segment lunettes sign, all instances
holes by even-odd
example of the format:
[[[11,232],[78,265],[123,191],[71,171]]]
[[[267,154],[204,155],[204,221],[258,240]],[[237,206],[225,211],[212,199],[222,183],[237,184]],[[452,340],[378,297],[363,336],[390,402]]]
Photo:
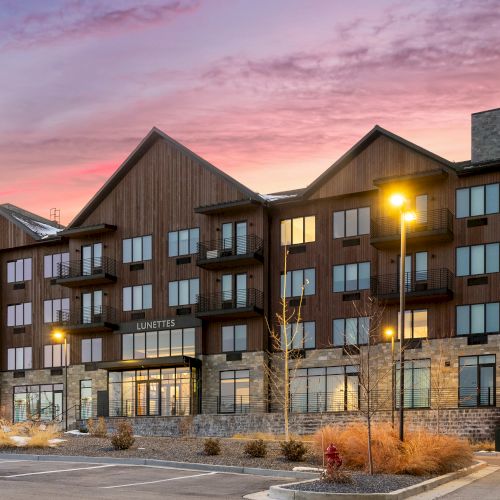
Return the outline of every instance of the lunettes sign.
[[[152,320],[139,320],[132,322],[121,323],[120,326],[119,332],[135,332],[146,331],[165,330],[179,328],[187,328],[201,326],[201,320],[191,315],[187,315],[185,316],[180,316],[168,318]]]

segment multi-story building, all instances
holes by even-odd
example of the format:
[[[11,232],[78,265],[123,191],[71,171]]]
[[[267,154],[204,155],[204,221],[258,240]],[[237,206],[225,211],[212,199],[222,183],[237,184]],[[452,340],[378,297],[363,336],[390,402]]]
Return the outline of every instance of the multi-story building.
[[[355,346],[364,346],[375,327],[373,310],[366,307],[374,297],[377,310],[375,353],[379,366],[391,364],[391,344],[383,334],[383,326],[398,326],[399,213],[390,208],[387,198],[396,191],[404,193],[417,218],[408,228],[406,265],[405,362],[405,406],[422,420],[436,407],[454,411],[447,416],[450,428],[466,423],[491,428],[500,418],[497,402],[497,370],[500,342],[500,113],[500,109],[472,114],[472,161],[451,162],[376,126],[308,187],[267,196],[253,192],[157,129],[153,129],[67,227],[8,204],[0,205],[1,415],[18,421],[36,416],[46,420],[61,418],[65,410],[70,419],[92,416],[159,417],[259,413],[269,422],[277,397],[271,386],[272,371],[278,367],[270,338],[282,293],[285,250],[287,254],[286,300],[291,309],[297,308],[303,291],[300,326],[294,339],[290,393],[292,414],[331,413],[330,420],[354,419],[360,402]],[[64,346],[50,335],[56,327],[64,329],[69,347],[67,385],[63,368],[66,363]],[[390,375],[378,390],[392,392]]]

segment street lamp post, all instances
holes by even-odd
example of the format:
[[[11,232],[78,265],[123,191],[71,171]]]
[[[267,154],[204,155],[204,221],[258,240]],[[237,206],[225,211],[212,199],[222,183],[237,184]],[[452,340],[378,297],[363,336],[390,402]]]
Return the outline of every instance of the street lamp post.
[[[68,352],[67,333],[57,330],[53,334],[53,338],[59,341],[63,340],[64,350],[64,360],[65,376],[64,399],[64,413],[65,431],[68,431],[68,378]]]
[[[411,212],[405,211],[406,205],[406,200],[402,194],[394,194],[391,198],[392,205],[400,209],[401,238],[400,257],[400,280],[399,285],[400,297],[399,330],[400,345],[399,354],[400,393],[399,404],[399,439],[404,442],[404,349],[405,295],[405,267],[406,245],[406,223],[415,219],[415,215]]]
[[[391,417],[392,427],[394,430],[395,422],[395,413],[394,415],[395,409],[395,362],[394,364],[395,358],[395,331],[391,328],[387,328],[385,331],[386,336],[391,338]]]

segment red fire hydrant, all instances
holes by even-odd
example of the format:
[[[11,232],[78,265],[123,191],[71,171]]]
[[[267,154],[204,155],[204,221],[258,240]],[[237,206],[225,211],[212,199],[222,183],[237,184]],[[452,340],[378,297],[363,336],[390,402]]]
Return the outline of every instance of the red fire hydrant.
[[[342,459],[336,447],[331,443],[327,448],[325,452],[325,456],[327,460],[327,467],[328,469],[333,468],[337,469],[341,467],[342,463]]]

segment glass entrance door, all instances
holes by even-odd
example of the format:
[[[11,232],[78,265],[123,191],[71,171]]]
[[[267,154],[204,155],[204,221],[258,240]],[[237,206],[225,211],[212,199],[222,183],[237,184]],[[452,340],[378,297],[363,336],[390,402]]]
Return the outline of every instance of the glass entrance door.
[[[82,323],[87,324],[92,323],[96,323],[101,321],[102,309],[102,290],[98,290],[93,292],[87,293],[82,293],[81,298],[82,296]]]
[[[236,307],[247,307],[247,273],[241,274],[236,275],[236,288],[237,300]]]
[[[102,243],[96,243],[94,244],[82,246],[82,259],[81,263],[82,267],[82,275],[86,276],[102,272]]]
[[[247,222],[237,222],[236,225],[236,255],[243,255],[247,253]]]
[[[146,416],[148,408],[148,381],[138,381],[136,385],[137,390],[136,399],[136,416]]]
[[[149,392],[148,397],[149,395],[148,414],[151,416],[155,416],[160,414],[160,381],[149,381]]]

